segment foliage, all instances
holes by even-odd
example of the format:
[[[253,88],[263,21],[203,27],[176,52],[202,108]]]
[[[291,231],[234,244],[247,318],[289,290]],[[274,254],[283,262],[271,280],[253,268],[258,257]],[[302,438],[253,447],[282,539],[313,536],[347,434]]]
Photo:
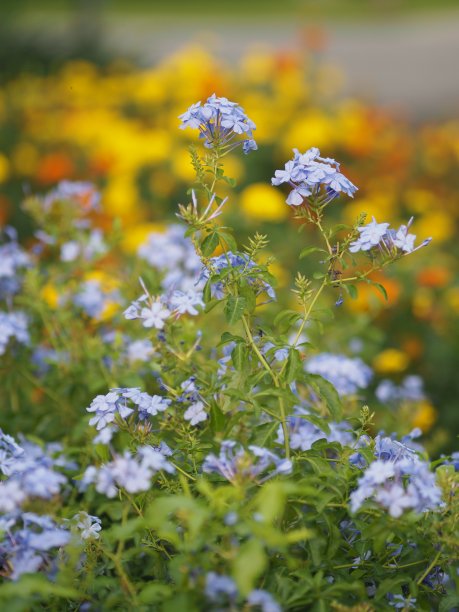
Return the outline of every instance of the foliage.
[[[308,183],[308,190],[294,206],[300,226],[316,229],[320,247],[305,246],[295,257],[313,260],[314,274],[298,273],[291,292],[293,308],[283,308],[270,256],[265,257],[270,237],[257,232],[242,242],[222,220],[230,181],[224,164],[230,140],[254,156],[254,145],[247,148],[240,123],[254,128],[242,109],[225,99],[212,98],[216,112],[199,114],[196,126],[206,135],[204,152],[194,147],[191,152],[197,179],[178,215],[184,223],[153,234],[134,257],[119,255],[123,234],[116,223],[105,233],[100,230],[103,210],[91,184],[64,182],[44,197],[28,197],[24,207],[40,227],[28,252],[21,247],[10,229],[3,244],[0,290],[4,304],[0,324],[2,383],[8,407],[1,419],[5,433],[0,433],[0,488],[1,570],[0,600],[7,609],[264,610],[321,610],[450,609],[457,605],[458,500],[457,455],[430,463],[413,430],[400,440],[377,430],[375,420],[388,418],[401,405],[425,401],[419,378],[378,385],[374,414],[362,399],[371,397],[372,371],[360,359],[321,352],[321,333],[335,333],[328,311],[320,307],[327,293],[336,305],[354,297],[373,272],[418,256],[406,224],[395,230],[357,217],[355,224],[335,225],[331,213],[341,192],[354,193],[332,159],[320,158],[315,149],[303,154],[292,184]]]

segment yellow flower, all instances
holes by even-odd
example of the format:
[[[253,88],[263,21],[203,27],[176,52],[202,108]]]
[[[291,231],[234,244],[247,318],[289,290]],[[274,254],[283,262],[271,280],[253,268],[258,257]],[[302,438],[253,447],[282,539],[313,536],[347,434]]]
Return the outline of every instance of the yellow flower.
[[[13,151],[12,158],[12,163],[15,170],[19,175],[27,176],[34,174],[38,165],[39,157],[37,149],[30,142],[22,142],[17,145]]]
[[[144,216],[139,206],[138,197],[136,186],[132,177],[128,175],[120,175],[111,179],[104,191],[103,199],[104,207],[107,212],[115,217],[119,217],[128,224],[139,222]]]
[[[378,354],[373,361],[373,366],[376,371],[381,374],[397,373],[405,371],[409,364],[409,358],[406,353],[396,349],[387,349]]]
[[[302,152],[308,149],[312,146],[316,146],[324,149],[331,146],[334,142],[336,129],[334,125],[333,118],[318,110],[310,110],[296,118],[298,120],[292,124],[291,128],[287,132],[283,142],[284,149],[290,153],[292,148],[297,147]]]
[[[101,287],[104,292],[108,292],[118,288],[121,284],[121,280],[114,275],[106,272],[102,270],[91,270],[86,273],[84,277],[85,281],[98,281]]]
[[[427,432],[431,429],[437,418],[437,412],[430,402],[426,401],[421,401],[418,407],[412,421],[412,427],[419,427],[423,432]]]
[[[453,287],[446,292],[446,302],[452,310],[459,314],[459,287]]]
[[[8,179],[10,171],[10,165],[8,159],[1,152],[0,154],[0,183],[1,183]]]
[[[416,233],[421,240],[427,237],[431,237],[436,241],[443,241],[452,237],[455,232],[455,227],[450,216],[444,212],[437,210],[424,216],[423,218],[416,221]]]
[[[275,222],[284,220],[288,216],[289,210],[282,194],[279,190],[265,183],[254,183],[243,190],[240,197],[240,204],[242,209],[248,217],[258,220]]]
[[[107,321],[113,318],[113,316],[121,309],[120,304],[114,301],[106,301],[104,308],[101,314],[97,318],[98,321]]]
[[[150,233],[157,232],[163,232],[165,229],[165,225],[161,223],[143,223],[143,224],[132,226],[127,229],[122,240],[122,248],[127,253],[135,253],[140,246],[145,243]]]
[[[43,287],[41,291],[41,297],[49,307],[53,308],[57,308],[59,299],[59,294],[55,286],[50,283],[46,283]]]

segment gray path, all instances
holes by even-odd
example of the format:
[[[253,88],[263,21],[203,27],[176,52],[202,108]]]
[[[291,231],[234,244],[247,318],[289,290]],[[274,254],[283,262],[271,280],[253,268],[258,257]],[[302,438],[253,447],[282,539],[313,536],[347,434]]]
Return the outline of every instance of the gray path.
[[[395,22],[365,22],[350,24],[340,22],[325,25],[329,43],[323,54],[326,60],[340,66],[346,76],[345,93],[363,96],[416,117],[436,116],[444,114],[455,115],[459,114],[459,12],[433,17],[406,17]],[[99,23],[104,45],[117,55],[135,54],[145,65],[195,40],[206,43],[217,55],[231,59],[238,56],[248,48],[259,43],[283,49],[297,47],[301,30],[311,25],[305,17],[296,20],[252,19],[245,20],[226,18],[181,18],[177,15],[160,16],[150,15],[104,16]],[[65,38],[70,25],[62,18],[41,20],[38,14],[21,24],[25,30],[45,33],[49,37]]]

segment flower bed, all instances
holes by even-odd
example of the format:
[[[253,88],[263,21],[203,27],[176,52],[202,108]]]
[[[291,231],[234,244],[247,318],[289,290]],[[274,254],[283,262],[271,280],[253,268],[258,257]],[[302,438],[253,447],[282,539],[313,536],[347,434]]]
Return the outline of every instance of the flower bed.
[[[240,241],[223,219],[234,183],[225,166],[227,154],[256,156],[255,124],[238,104],[214,95],[181,114],[182,127],[198,130],[202,143],[189,148],[196,179],[185,204],[177,206],[178,222],[150,235],[134,256],[122,253],[123,233],[116,221],[108,231],[99,195],[90,183],[63,181],[45,196],[28,197],[23,207],[39,226],[29,249],[21,247],[11,227],[4,234],[0,272],[0,356],[6,403],[0,435],[0,531],[1,603],[18,609],[251,610],[448,610],[457,606],[458,497],[457,454],[431,462],[419,439],[423,431],[408,427],[400,436],[380,430],[381,424],[403,430],[402,411],[427,402],[420,377],[407,376],[400,383],[380,378],[357,356],[329,353],[327,337],[340,332],[329,316],[356,297],[360,286],[372,286],[385,297],[387,292],[376,273],[417,257],[430,248],[428,235],[416,242],[411,221],[395,225],[359,216],[353,224],[335,223],[333,211],[359,192],[334,159],[321,156],[319,148],[298,152],[272,178],[304,240],[301,251],[290,254],[297,268],[308,257],[312,273],[296,272],[291,290],[278,284],[272,258],[266,255],[270,237],[259,232]],[[312,245],[306,238],[314,231],[317,238]]]

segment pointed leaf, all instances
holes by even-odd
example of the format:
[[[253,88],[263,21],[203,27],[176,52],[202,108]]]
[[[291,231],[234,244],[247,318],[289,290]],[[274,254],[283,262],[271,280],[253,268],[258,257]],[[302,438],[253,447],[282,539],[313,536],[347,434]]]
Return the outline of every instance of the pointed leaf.
[[[227,300],[225,306],[225,313],[226,321],[231,325],[235,323],[240,320],[245,310],[246,306],[246,300],[244,297],[240,297],[230,296]]]

